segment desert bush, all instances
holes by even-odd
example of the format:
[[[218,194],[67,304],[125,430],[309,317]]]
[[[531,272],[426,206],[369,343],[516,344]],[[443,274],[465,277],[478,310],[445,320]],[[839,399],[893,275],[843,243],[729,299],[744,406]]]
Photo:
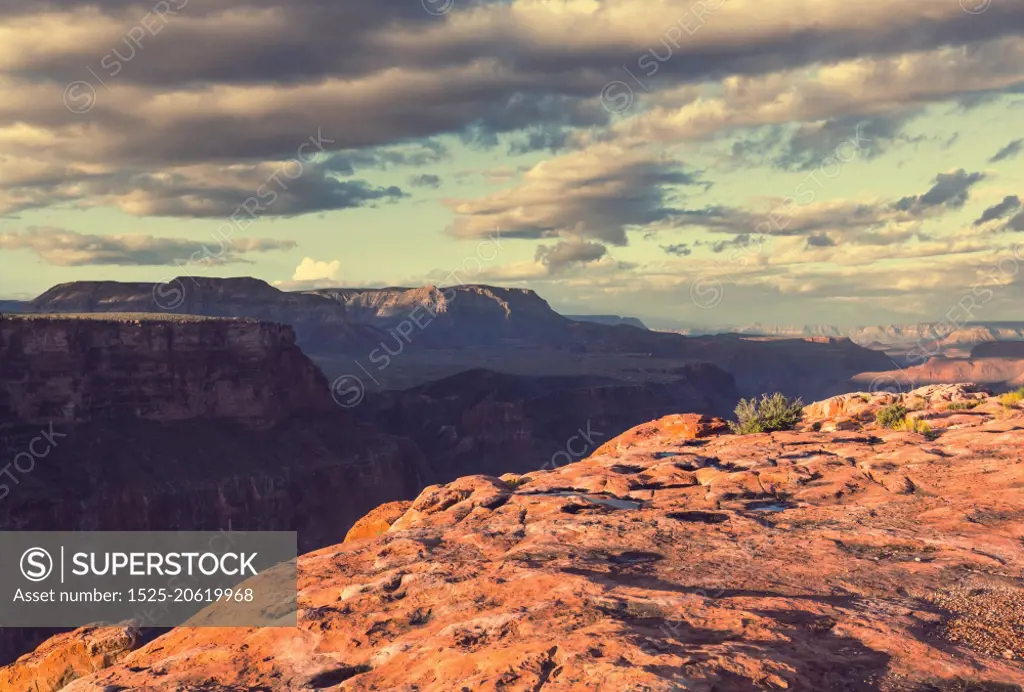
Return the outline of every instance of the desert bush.
[[[763,394],[760,401],[753,399],[741,399],[734,410],[737,420],[729,423],[731,429],[738,434],[750,434],[793,429],[803,416],[803,403],[800,398],[790,399],[781,393],[777,392],[771,395]]]
[[[931,436],[932,430],[929,424],[925,420],[905,418],[893,427],[894,430],[917,433],[927,436]]]
[[[879,410],[876,414],[876,422],[883,427],[890,429],[894,429],[905,420],[907,413],[907,408],[899,403],[894,403]]]
[[[969,410],[977,407],[981,402],[977,400],[966,400],[964,401],[952,402],[947,406],[947,410]]]
[[[923,398],[915,396],[915,397],[908,399],[906,403],[907,408],[911,411],[917,411],[922,410],[926,408],[926,402]]]
[[[999,398],[1000,403],[1007,408],[1013,407],[1024,401],[1024,386],[1014,391],[1003,394]]]

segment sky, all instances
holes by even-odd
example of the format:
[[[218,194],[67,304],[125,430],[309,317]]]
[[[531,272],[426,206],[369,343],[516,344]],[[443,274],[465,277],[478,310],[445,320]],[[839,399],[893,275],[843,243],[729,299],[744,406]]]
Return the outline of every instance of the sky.
[[[774,324],[857,324],[1024,319],[1024,206],[1024,1],[1008,0],[213,0],[0,0],[0,298],[29,298],[56,284],[80,280],[168,281],[177,276],[254,276],[288,291],[330,286],[406,286],[478,283],[534,289],[561,312],[637,315],[655,326]]]

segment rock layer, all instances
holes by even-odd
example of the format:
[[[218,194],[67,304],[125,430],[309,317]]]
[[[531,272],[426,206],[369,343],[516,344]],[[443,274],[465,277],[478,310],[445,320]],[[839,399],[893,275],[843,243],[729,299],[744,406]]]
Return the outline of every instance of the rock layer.
[[[296,345],[291,327],[252,320],[124,314],[83,317],[32,315],[0,317],[0,426],[14,422],[40,426],[55,421],[66,424],[126,418],[163,422],[199,419],[271,424],[291,415],[329,411],[333,406],[326,380]]]

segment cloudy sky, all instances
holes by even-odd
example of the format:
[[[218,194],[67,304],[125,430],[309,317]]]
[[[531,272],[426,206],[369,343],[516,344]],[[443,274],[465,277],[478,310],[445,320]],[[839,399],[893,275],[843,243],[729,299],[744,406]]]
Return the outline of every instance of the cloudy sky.
[[[0,0],[0,297],[32,296],[57,283],[78,280],[160,281],[177,275],[255,276],[285,288],[483,283],[534,288],[561,311],[632,314],[663,324],[936,322],[965,305],[975,320],[1024,319],[1024,206],[1024,2],[1013,0],[164,0]]]

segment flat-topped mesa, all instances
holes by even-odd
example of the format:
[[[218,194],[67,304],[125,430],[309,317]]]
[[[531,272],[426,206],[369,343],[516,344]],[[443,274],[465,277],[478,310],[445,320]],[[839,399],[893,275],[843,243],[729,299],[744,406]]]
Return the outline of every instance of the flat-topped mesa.
[[[41,315],[0,316],[0,423],[47,424],[123,419],[140,419],[161,422],[191,420],[230,420],[257,425],[268,424],[301,413],[332,410],[332,402],[325,377],[296,345],[291,327],[252,320],[142,314]]]
[[[107,313],[133,312],[251,318],[293,326],[300,343],[307,348],[313,344],[329,343],[333,349],[350,347],[361,350],[380,341],[382,335],[367,325],[353,324],[347,317],[343,303],[311,293],[281,291],[261,280],[247,277],[227,278],[182,276],[162,283],[116,282],[73,282],[55,286],[33,300],[22,304],[22,313]]]
[[[451,345],[457,342],[479,344],[510,338],[543,337],[559,340],[572,321],[552,310],[548,303],[532,290],[481,285],[459,285],[448,287],[429,286],[417,287],[323,289],[308,293],[331,298],[344,304],[350,319],[386,329],[393,329],[403,322],[414,320],[421,330],[429,323],[435,324],[422,337]]]

